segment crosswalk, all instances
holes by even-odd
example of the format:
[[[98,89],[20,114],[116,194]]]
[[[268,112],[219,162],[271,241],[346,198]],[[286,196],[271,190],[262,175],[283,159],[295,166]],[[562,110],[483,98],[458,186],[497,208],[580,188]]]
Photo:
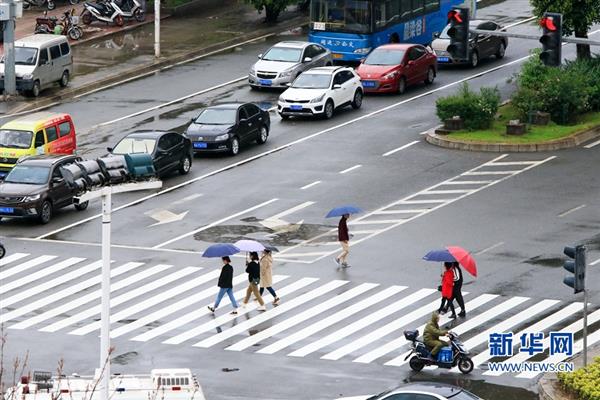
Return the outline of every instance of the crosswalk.
[[[205,307],[214,301],[219,270],[188,266],[113,261],[111,272],[111,337],[140,342],[154,341],[168,345],[285,356],[292,357],[311,357],[325,360],[408,368],[404,359],[410,346],[403,336],[403,330],[417,328],[422,332],[431,312],[439,308],[439,293],[434,289],[365,282],[358,283],[339,279],[327,281],[313,277],[293,277],[276,273],[273,278],[281,303],[263,312],[257,311],[257,302],[251,302],[236,315],[229,314],[230,307],[226,298],[214,316]],[[41,332],[75,335],[97,335],[100,327],[100,261],[77,257],[15,253],[7,256],[0,262],[0,322],[11,330],[35,329]],[[440,321],[458,334],[472,353],[474,363],[485,375],[498,376],[504,372],[487,370],[489,361],[522,362],[533,357],[522,351],[507,359],[494,359],[488,354],[487,341],[490,333],[515,332],[516,336],[526,332],[567,332],[579,335],[582,328],[582,303],[566,303],[553,299],[537,299],[521,296],[464,293],[469,317],[452,321],[445,315]],[[243,272],[234,276],[235,298],[242,299],[248,279]],[[600,310],[591,305],[589,326],[600,321]],[[600,330],[589,332],[588,345],[600,342]],[[554,362],[564,361],[566,356],[559,354],[545,358]],[[522,372],[518,377],[531,378],[536,372]],[[576,352],[581,351],[582,343],[577,339],[574,346]],[[547,350],[550,344],[547,338],[542,345]]]

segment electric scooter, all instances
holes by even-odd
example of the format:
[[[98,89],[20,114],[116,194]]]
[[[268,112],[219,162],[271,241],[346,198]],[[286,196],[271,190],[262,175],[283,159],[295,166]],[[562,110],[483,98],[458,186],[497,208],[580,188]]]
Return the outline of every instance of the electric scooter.
[[[412,342],[411,348],[411,352],[405,357],[405,361],[410,358],[409,364],[410,368],[417,372],[422,370],[426,366],[435,366],[448,369],[458,366],[459,370],[464,374],[470,373],[474,367],[474,363],[469,356],[469,352],[460,341],[457,334],[453,332],[448,332],[448,337],[450,341],[450,345],[441,349],[436,358],[432,357],[428,348],[423,342],[417,339],[419,334],[418,330],[412,330],[408,331],[404,331],[404,335],[407,340]]]

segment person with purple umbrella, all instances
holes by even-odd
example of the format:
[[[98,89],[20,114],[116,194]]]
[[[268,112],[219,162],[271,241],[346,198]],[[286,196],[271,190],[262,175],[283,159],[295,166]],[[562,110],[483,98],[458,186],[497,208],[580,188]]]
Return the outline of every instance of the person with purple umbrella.
[[[335,258],[335,262],[345,268],[351,267],[347,263],[347,258],[349,254],[349,233],[347,225],[347,221],[351,214],[343,214],[338,224],[338,240],[340,243],[342,248],[342,252]]]

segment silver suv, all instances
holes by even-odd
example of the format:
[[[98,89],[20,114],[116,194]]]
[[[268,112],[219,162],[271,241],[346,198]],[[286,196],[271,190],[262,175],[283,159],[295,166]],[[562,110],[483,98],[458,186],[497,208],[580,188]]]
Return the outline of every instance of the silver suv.
[[[317,44],[299,41],[287,41],[278,43],[272,47],[265,53],[258,56],[259,60],[251,68],[249,72],[249,85],[254,89],[262,87],[285,88],[301,73],[314,67],[329,66],[333,64],[331,53],[329,50]]]

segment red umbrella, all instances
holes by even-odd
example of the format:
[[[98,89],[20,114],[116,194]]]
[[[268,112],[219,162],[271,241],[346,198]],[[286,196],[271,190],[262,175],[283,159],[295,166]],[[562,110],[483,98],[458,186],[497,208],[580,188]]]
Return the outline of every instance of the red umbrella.
[[[456,246],[448,246],[447,249],[460,265],[462,265],[466,271],[470,273],[472,276],[477,277],[477,268],[476,263],[468,251],[460,247]]]

